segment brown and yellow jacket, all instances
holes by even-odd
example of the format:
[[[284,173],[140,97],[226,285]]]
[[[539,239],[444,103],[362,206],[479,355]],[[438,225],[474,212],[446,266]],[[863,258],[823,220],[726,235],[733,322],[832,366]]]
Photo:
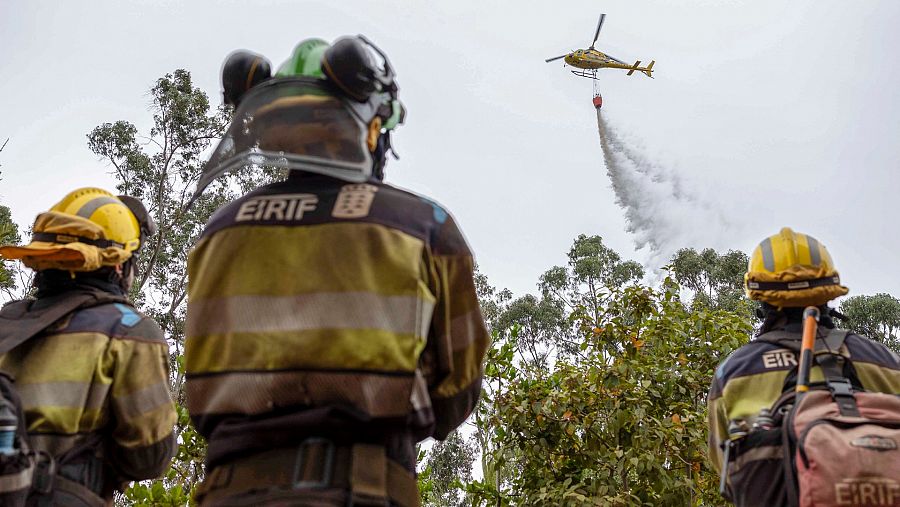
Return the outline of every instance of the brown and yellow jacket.
[[[123,482],[159,477],[167,467],[176,447],[173,431],[176,415],[169,389],[168,376],[169,353],[167,344],[156,322],[140,313],[123,297],[108,298],[100,291],[100,303],[72,311],[39,333],[0,357],[0,369],[13,377],[22,403],[31,447],[60,459],[58,472],[107,498]],[[70,291],[43,298],[8,305],[3,311],[0,326],[15,326],[28,320],[40,319],[40,315],[71,298],[97,289],[89,287],[75,287]]]
[[[757,338],[735,351],[719,364],[712,382],[708,398],[709,435],[708,450],[711,462],[717,471],[721,470],[723,452],[720,444],[728,438],[728,428],[730,420],[745,420],[751,425],[761,408],[770,408],[779,398],[784,390],[793,388],[796,382],[798,358],[794,351],[774,343]],[[877,392],[900,394],[900,359],[897,354],[881,344],[859,335],[849,332],[839,353],[850,361],[844,361],[844,374],[854,384],[854,388]],[[772,329],[795,334],[798,344],[801,339],[802,325],[798,320]],[[824,382],[824,377],[820,367],[816,365],[812,369],[810,379],[813,384]],[[823,323],[824,331],[833,328],[829,323]]]
[[[412,442],[428,437],[443,438],[469,416],[480,394],[482,363],[488,339],[474,288],[472,255],[456,223],[444,208],[422,197],[379,182],[353,184],[322,176],[293,172],[287,181],[265,186],[223,207],[211,219],[189,258],[189,300],[185,350],[187,406],[198,430],[209,441],[208,463],[213,466],[241,454],[292,445],[312,436],[365,442],[390,433]],[[411,444],[389,456],[410,467],[415,463]]]

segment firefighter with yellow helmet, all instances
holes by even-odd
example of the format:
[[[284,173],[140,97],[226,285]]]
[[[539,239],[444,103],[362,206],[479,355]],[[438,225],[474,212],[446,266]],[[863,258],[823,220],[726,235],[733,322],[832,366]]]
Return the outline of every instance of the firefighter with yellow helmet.
[[[318,39],[304,40],[273,78],[263,57],[245,52],[232,53],[222,70],[226,101],[237,106],[231,128],[212,155],[199,189],[230,167],[270,165],[289,169],[287,180],[261,187],[219,209],[207,224],[189,257],[189,293],[185,351],[187,407],[195,424],[208,443],[207,475],[196,496],[201,505],[369,505],[418,506],[415,443],[428,437],[443,439],[470,415],[479,396],[488,337],[475,292],[473,256],[452,215],[433,201],[382,182],[392,129],[402,121],[404,113],[388,58],[364,37],[343,37],[331,44]]]
[[[761,303],[756,313],[762,321],[754,339],[731,354],[717,368],[708,397],[709,429],[709,456],[715,468],[721,472],[725,443],[736,435],[743,437],[751,429],[772,424],[770,409],[786,393],[791,392],[796,384],[798,359],[797,349],[801,338],[804,307],[815,306],[820,309],[819,346],[837,344],[837,350],[844,359],[842,375],[850,380],[851,389],[900,394],[900,359],[895,352],[863,336],[836,329],[832,317],[840,314],[828,307],[828,302],[848,293],[825,246],[813,237],[784,227],[779,233],[766,238],[753,250],[745,278],[745,290],[749,298]],[[732,473],[755,474],[759,480],[742,478],[741,482],[754,485],[748,491],[732,492],[732,499],[737,505],[760,506],[782,505],[786,500],[785,481],[769,480],[768,473],[775,470],[780,442],[771,442],[741,456],[738,464],[732,455],[728,478],[730,485]],[[820,365],[812,369],[811,381],[821,383],[824,378]]]
[[[68,194],[48,211],[38,215],[34,223],[32,241],[25,246],[0,246],[0,257],[18,260],[35,271],[35,297],[8,303],[0,312],[0,371],[14,379],[27,430],[27,444],[37,457],[31,476],[30,505],[93,506],[111,504],[114,493],[131,481],[158,477],[166,468],[176,448],[173,432],[176,416],[168,385],[168,345],[157,323],[136,310],[126,296],[135,275],[136,254],[157,227],[139,200],[93,188],[81,188]],[[0,494],[5,493],[14,481],[0,481]]]

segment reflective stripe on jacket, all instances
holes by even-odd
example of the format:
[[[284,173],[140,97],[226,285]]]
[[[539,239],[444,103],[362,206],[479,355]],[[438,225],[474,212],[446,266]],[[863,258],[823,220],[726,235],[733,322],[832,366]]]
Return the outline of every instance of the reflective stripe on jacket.
[[[386,428],[410,433],[414,439],[443,438],[470,414],[479,395],[483,357],[489,340],[475,293],[472,255],[452,217],[439,204],[382,183],[351,184],[330,178],[292,173],[290,180],[263,187],[220,209],[211,219],[189,258],[189,300],[185,350],[187,407],[197,427],[210,443],[208,462],[214,463],[225,456],[284,441],[343,429],[381,431]]]
[[[173,431],[176,415],[168,384],[168,346],[158,325],[127,303],[108,303],[75,311],[42,333],[0,357],[0,368],[12,375],[23,405],[32,447],[58,457],[87,440],[98,437],[104,442],[99,457],[108,462],[122,479],[139,480],[158,477],[167,467],[175,451]]]
[[[708,397],[709,438],[708,449],[711,462],[717,471],[721,469],[722,456],[721,443],[728,437],[727,428],[732,419],[745,419],[750,424],[762,408],[771,408],[781,395],[787,378],[795,369],[798,359],[793,351],[773,343],[758,340],[754,340],[735,351],[718,365]],[[851,333],[847,335],[840,354],[850,359],[856,377],[863,388],[869,391],[900,394],[900,361],[897,354],[880,344],[862,336]],[[811,371],[810,378],[812,383],[825,381],[819,366],[814,366]],[[789,324],[784,330],[796,333],[797,341],[802,340],[799,324]]]

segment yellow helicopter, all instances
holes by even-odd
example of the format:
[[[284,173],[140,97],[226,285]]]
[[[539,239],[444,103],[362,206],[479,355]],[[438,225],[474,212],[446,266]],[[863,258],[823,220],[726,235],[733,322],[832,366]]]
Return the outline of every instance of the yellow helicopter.
[[[632,66],[607,54],[598,51],[594,47],[605,19],[606,14],[601,14],[594,38],[589,48],[576,50],[564,55],[547,59],[544,61],[549,62],[564,58],[564,63],[582,70],[578,71],[573,70],[572,73],[578,76],[597,80],[597,71],[602,68],[612,68],[628,70],[627,75],[632,75],[636,70],[652,78],[652,70],[655,60],[645,67],[640,66],[641,61],[637,60]]]

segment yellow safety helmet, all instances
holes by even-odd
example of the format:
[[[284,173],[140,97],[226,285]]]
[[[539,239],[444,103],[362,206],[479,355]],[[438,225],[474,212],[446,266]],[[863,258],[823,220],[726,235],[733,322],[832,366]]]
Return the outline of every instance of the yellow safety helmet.
[[[754,250],[749,260],[748,271],[745,275],[745,287],[747,296],[751,299],[766,302],[777,307],[794,307],[817,306],[824,304],[833,299],[848,293],[848,289],[840,284],[840,279],[830,255],[824,245],[811,236],[795,232],[786,226],[777,234],[764,239]]]
[[[26,246],[0,246],[0,256],[7,259],[21,259],[25,265],[35,270],[58,269],[73,271],[93,271],[104,266],[115,266],[125,262],[139,249],[145,236],[155,231],[155,225],[143,205],[136,199],[126,196],[117,197],[107,191],[97,188],[81,188],[69,193],[48,211],[38,215],[34,223],[32,241]]]

